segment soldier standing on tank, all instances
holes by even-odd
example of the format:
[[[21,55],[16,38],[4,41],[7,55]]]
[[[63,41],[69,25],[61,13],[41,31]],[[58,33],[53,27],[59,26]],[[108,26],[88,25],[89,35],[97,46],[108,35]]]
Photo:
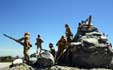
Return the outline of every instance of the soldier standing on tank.
[[[23,38],[19,39],[19,41],[23,41],[24,40],[23,44],[24,48],[23,55],[24,53],[24,59],[27,61],[29,61],[28,49],[29,51],[30,47],[32,47],[32,46],[29,40],[30,40],[30,34],[27,32],[25,33]]]
[[[52,43],[49,43],[50,52],[55,58],[55,51],[54,47]]]
[[[58,46],[58,49],[56,57],[56,61],[58,61],[58,60],[63,54],[63,52],[67,45],[67,42],[65,38],[64,37],[63,35],[59,41],[58,41],[56,45]]]
[[[35,46],[36,44],[37,46],[37,51],[40,47],[40,52],[38,53],[40,53],[42,49],[42,45],[43,41],[40,36],[39,34],[38,37],[36,40]]]
[[[67,38],[67,42],[70,43],[72,41],[73,35],[68,24],[65,24],[66,33],[65,31],[65,33]]]
[[[9,38],[10,39],[11,39],[20,44],[24,47],[23,49],[24,59],[27,63],[29,60],[28,49],[29,51],[30,47],[32,47],[31,43],[30,42],[30,36],[29,32],[25,32],[27,33],[24,33],[24,37],[20,38],[21,39],[16,39],[5,34],[3,35]]]

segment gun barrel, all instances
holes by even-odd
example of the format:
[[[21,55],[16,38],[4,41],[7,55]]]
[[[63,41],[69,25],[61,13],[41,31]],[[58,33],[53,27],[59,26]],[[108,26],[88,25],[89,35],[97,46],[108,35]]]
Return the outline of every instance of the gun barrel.
[[[12,37],[5,34],[3,34],[4,36],[15,41],[19,41],[18,40]]]
[[[22,45],[24,44],[20,41],[6,34],[3,34],[4,36],[12,40],[13,40],[18,43]]]
[[[90,28],[91,24],[91,22],[92,16],[89,16],[88,23],[88,28]]]

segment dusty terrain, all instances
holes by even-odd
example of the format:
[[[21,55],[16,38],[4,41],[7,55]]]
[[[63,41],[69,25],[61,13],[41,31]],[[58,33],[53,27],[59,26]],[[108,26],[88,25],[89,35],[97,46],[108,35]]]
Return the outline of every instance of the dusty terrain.
[[[4,63],[0,63],[0,69],[6,67],[7,67],[12,63],[9,62],[5,63],[7,62],[2,62]]]
[[[86,69],[82,69],[75,67],[62,66],[58,66],[58,65],[46,68],[33,68],[29,66],[25,65],[16,66],[16,67],[9,68],[9,65],[12,63],[0,63],[0,70],[112,70],[112,69],[98,68]]]

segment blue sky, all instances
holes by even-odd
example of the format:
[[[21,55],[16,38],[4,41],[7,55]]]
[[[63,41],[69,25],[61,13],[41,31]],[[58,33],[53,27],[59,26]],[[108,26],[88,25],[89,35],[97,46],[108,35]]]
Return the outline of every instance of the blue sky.
[[[23,56],[22,52],[23,48],[22,46],[7,38],[3,36],[4,33],[14,37],[17,38],[19,38],[23,36],[24,32],[30,32],[31,36],[31,42],[33,45],[34,46],[30,49],[29,53],[32,53],[36,51],[36,47],[34,44],[36,40],[37,34],[40,34],[42,37],[44,41],[43,46],[43,48],[48,49],[48,45],[51,41],[54,45],[56,49],[56,43],[63,34],[64,36],[65,30],[64,26],[67,22],[69,24],[71,29],[74,35],[76,32],[76,31],[78,24],[81,20],[85,20],[90,14],[93,17],[92,22],[94,26],[98,27],[101,32],[104,32],[109,35],[109,39],[112,44],[113,44],[113,34],[112,30],[113,22],[113,0],[0,0],[0,56],[7,55],[17,56],[15,55]]]

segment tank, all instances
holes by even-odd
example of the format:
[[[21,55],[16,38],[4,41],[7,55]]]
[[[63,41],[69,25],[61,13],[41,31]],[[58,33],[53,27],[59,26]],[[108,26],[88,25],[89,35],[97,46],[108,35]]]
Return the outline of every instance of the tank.
[[[112,68],[113,64],[112,66],[113,62],[112,64],[113,53],[112,46],[108,39],[108,38],[105,34],[100,32],[98,29],[98,28],[91,24],[91,16],[90,16],[87,22],[83,22],[79,23],[77,31],[77,33],[76,33],[74,38],[73,39],[73,40],[68,47],[68,48],[64,54],[64,55],[65,56],[60,58],[63,59],[63,63],[65,64],[65,63],[70,65],[79,67],[88,68],[103,67]]]

